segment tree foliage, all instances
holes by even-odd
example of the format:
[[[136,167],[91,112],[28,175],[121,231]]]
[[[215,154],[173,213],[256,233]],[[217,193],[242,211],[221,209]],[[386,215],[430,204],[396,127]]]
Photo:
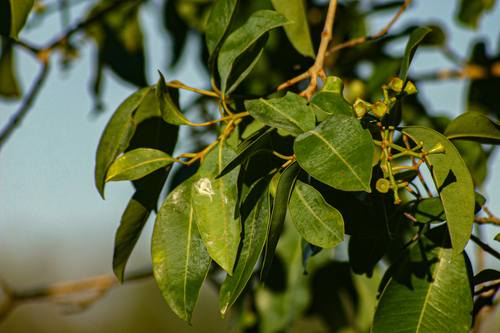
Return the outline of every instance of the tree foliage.
[[[392,35],[384,33],[366,37],[365,18],[371,14],[400,7],[397,19],[411,1],[384,3],[331,2],[262,0],[227,0],[205,1],[171,0],[165,1],[165,26],[173,38],[173,67],[180,60],[190,29],[205,37],[201,56],[211,79],[211,90],[189,87],[159,72],[157,84],[148,86],[144,71],[144,47],[138,12],[144,1],[98,1],[79,28],[95,41],[99,51],[94,78],[96,107],[99,103],[102,69],[107,66],[122,79],[140,87],[114,111],[96,149],[95,184],[102,198],[109,181],[132,181],[136,191],[124,211],[115,239],[113,271],[123,284],[126,263],[151,212],[156,214],[151,250],[154,275],[165,300],[179,317],[190,324],[201,287],[207,278],[218,287],[220,315],[231,314],[239,331],[286,332],[299,316],[319,315],[333,332],[347,327],[355,331],[390,332],[469,332],[480,309],[494,302],[481,297],[483,289],[497,291],[500,285],[476,286],[499,278],[498,271],[481,271],[475,277],[465,247],[471,238],[487,250],[487,245],[471,234],[473,223],[495,222],[494,216],[478,217],[486,199],[479,193],[487,171],[486,162],[500,140],[500,125],[491,118],[498,118],[498,56],[489,57],[482,42],[476,44],[470,60],[464,65],[469,81],[468,111],[451,120],[430,114],[417,96],[419,83],[427,77],[409,75],[410,64],[419,47],[431,48],[436,52],[447,52],[445,30],[436,25],[412,26]],[[1,1],[2,55],[0,61],[0,95],[20,96],[13,70],[12,47],[28,47],[17,40],[32,5],[30,1]],[[492,9],[493,1],[461,0],[457,19],[461,24],[476,27],[483,11]],[[387,52],[387,45],[398,38],[406,41],[405,53],[395,57]],[[178,102],[180,90],[192,90],[199,95],[188,108]],[[178,139],[189,140],[200,150],[178,152],[175,148]],[[341,263],[332,253],[334,247],[347,248],[349,263]],[[373,73],[363,80],[358,69],[362,62],[373,64]],[[38,57],[57,46],[70,53],[70,39],[37,52]],[[360,275],[380,281],[377,294]],[[209,145],[199,138],[198,127],[213,138]],[[174,179],[166,197],[160,195],[169,178]],[[364,313],[362,303],[377,305]],[[383,274],[381,260],[389,267]],[[316,89],[317,76],[324,81]]]

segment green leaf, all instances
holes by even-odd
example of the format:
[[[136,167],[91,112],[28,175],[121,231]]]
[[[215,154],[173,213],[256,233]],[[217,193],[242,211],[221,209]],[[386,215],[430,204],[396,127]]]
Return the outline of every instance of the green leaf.
[[[237,150],[238,155],[227,165],[217,177],[218,178],[223,176],[231,171],[236,167],[241,164],[249,158],[260,153],[268,152],[272,152],[272,145],[270,136],[268,130],[265,133],[261,135],[255,140],[248,145],[242,143],[242,147],[241,151],[239,146]]]
[[[494,240],[500,242],[500,233],[498,233],[494,238]]]
[[[477,28],[478,20],[485,10],[489,11],[494,7],[495,0],[461,0],[460,5],[459,11],[457,17],[458,21],[464,25],[469,26],[473,28]]]
[[[18,40],[18,35],[24,26],[27,20],[29,14],[34,4],[35,0],[0,0],[0,35]]]
[[[232,25],[237,2],[237,0],[216,0],[210,13],[207,23],[205,34],[207,48],[208,50],[209,58],[208,62],[209,68],[212,68],[216,59],[220,48]]]
[[[435,184],[442,201],[453,246],[453,259],[462,252],[470,237],[473,222],[475,202],[475,194],[472,179],[468,170],[457,149],[441,134],[429,128],[416,126],[403,127],[403,133],[410,137],[416,142],[424,142],[423,150],[427,151],[440,142],[444,145],[445,150],[445,154],[430,154],[425,157],[426,163],[431,171]]]
[[[315,115],[313,110],[306,99],[292,92],[288,92],[285,97],[266,100],[262,98],[254,100],[249,100],[245,101],[245,107],[252,116],[267,125],[285,130],[291,133],[298,135],[313,129],[316,123]]]
[[[344,114],[352,117],[355,113],[352,107],[344,98],[342,94],[344,85],[340,78],[331,76],[332,77],[327,77],[326,81],[321,91],[313,96],[311,100],[311,104],[314,110],[322,116],[320,120],[320,116],[317,120],[321,121],[325,119],[326,115],[330,115],[336,113]]]
[[[491,281],[496,280],[500,280],[500,271],[492,269],[484,269],[474,276],[473,285],[477,285]]]
[[[129,202],[123,215],[115,236],[115,240],[113,258],[113,270],[120,284],[123,283],[125,267],[132,252],[148,219],[151,212],[157,205],[158,199],[171,168],[168,166],[166,170],[159,170],[150,175],[142,182]]]
[[[178,104],[179,94],[178,89],[167,87],[164,77],[161,72],[158,71],[160,78],[156,86],[156,96],[162,117],[167,123],[177,125],[187,125],[192,124],[181,112],[179,109],[179,102]]]
[[[175,162],[175,159],[169,155],[159,150],[143,148],[139,148],[126,153],[111,164],[107,172],[105,182],[114,181],[135,180],[143,177],[158,169],[163,168]]]
[[[235,90],[240,83],[245,79],[254,67],[259,59],[269,38],[269,33],[266,32],[252,44],[239,56],[235,60],[232,66],[232,68],[226,82],[227,88],[226,94],[228,94]]]
[[[432,223],[441,222],[447,219],[445,214],[443,205],[440,197],[432,197],[419,200],[412,205],[412,214],[417,221],[424,223]]]
[[[18,85],[15,73],[14,57],[13,52],[13,43],[8,38],[3,38],[0,59],[0,95],[9,98],[16,98],[21,97],[21,92]]]
[[[139,90],[126,99],[118,108],[113,115],[107,125],[101,137],[96,155],[95,179],[96,187],[104,200],[105,177],[109,167],[116,158],[127,148],[136,128],[136,123],[132,118],[132,114],[139,106],[147,94],[151,90],[151,86]]]
[[[419,27],[412,32],[406,46],[405,51],[401,65],[401,69],[399,77],[406,83],[408,75],[408,70],[413,57],[415,53],[419,43],[423,40],[426,35],[431,32],[431,29],[427,27]]]
[[[238,195],[237,190],[237,180],[239,167],[222,177],[217,179],[216,178],[228,163],[236,157],[236,151],[223,140],[208,153],[198,171],[198,180],[193,183],[192,200],[199,230],[211,256],[229,275],[233,275],[233,268],[236,258],[240,241],[241,225],[239,218],[234,218]]]
[[[124,80],[137,86],[142,87],[146,86],[144,45],[143,36],[139,20],[139,11],[141,3],[135,2],[129,2],[117,7],[99,19],[85,26],[86,33],[95,40],[99,49],[99,62],[96,68],[96,78],[100,77],[104,65],[108,65],[112,71]],[[91,20],[95,17],[100,15],[110,7],[116,5],[115,0],[100,0],[87,16],[87,20]]]
[[[305,240],[314,245],[324,248],[330,248],[335,246],[342,242],[344,238],[344,224],[342,216],[338,210],[326,203],[320,193],[312,187],[298,180],[297,180],[290,199],[290,212],[296,228]]]
[[[370,183],[372,171],[372,162],[374,154],[374,147],[369,130],[363,129],[358,119],[341,114],[333,114],[322,122],[314,129],[297,137],[294,144],[295,155],[301,167],[313,177],[322,182],[337,189],[345,191],[362,191],[371,192]]]
[[[269,192],[267,186],[262,190],[257,184],[250,189],[245,201],[254,196],[254,192],[260,192],[260,196],[251,213],[245,215],[247,216],[244,222],[242,237],[242,246],[237,260],[235,266],[233,276],[227,276],[221,287],[219,297],[219,307],[223,317],[239,296],[245,287],[249,280],[257,263],[265,243],[270,215]],[[242,217],[246,216],[242,214]]]
[[[407,256],[397,268],[385,287],[381,295],[376,309],[371,332],[434,332],[467,333],[471,329],[473,304],[472,293],[469,281],[470,263],[465,252],[455,257],[454,252],[450,247],[448,235],[445,228],[435,228],[423,236],[408,252]]]
[[[475,112],[467,112],[460,115],[451,122],[447,127],[443,135],[450,139],[460,139],[476,141],[482,143],[500,145],[500,124],[494,121],[482,114]]]
[[[189,28],[185,21],[180,17],[176,7],[177,7],[178,1],[165,1],[163,9],[163,19],[164,27],[168,32],[173,41],[173,46],[172,44],[171,51],[172,59],[170,63],[170,68],[174,68],[179,61],[181,59],[185,44],[186,44],[188,37]]]
[[[161,207],[157,216],[153,233],[151,249],[154,275],[163,296],[173,311],[182,319],[190,324],[192,315],[203,283],[210,267],[211,259],[196,225],[194,210],[191,201],[191,189],[195,178],[191,177],[171,192],[167,197]]]
[[[266,32],[274,28],[290,23],[283,15],[273,11],[263,10],[253,13],[247,21],[239,28],[230,35],[224,42],[221,47],[218,59],[218,68],[221,80],[221,90],[223,97],[231,92],[229,88],[233,89],[237,87],[228,87],[228,80],[229,76],[233,70],[234,63],[239,56],[248,49]]]
[[[304,0],[271,0],[274,7],[277,12],[282,13],[285,17],[294,22],[293,24],[284,26],[285,33],[293,46],[298,52],[304,56],[309,56],[315,59],[315,54],[313,44],[311,39],[307,17],[307,10]]]
[[[261,271],[260,280],[264,284],[270,269],[283,226],[285,219],[289,200],[295,182],[301,169],[297,162],[293,162],[282,173],[279,178],[273,203],[271,217],[268,230],[268,236],[266,242],[266,246],[264,260]]]

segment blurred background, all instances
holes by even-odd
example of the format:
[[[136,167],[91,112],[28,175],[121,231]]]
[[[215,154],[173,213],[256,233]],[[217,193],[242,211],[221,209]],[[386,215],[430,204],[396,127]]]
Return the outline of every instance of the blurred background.
[[[98,49],[90,39],[81,41],[90,44],[79,48],[77,58],[66,67],[59,55],[53,55],[52,64],[48,77],[31,110],[2,148],[0,154],[0,277],[14,290],[28,290],[57,283],[110,273],[115,233],[124,209],[134,190],[129,183],[112,183],[107,186],[105,202],[99,195],[94,184],[95,152],[103,130],[116,107],[137,88],[105,67],[99,100],[93,97],[93,80]],[[229,319],[221,320],[218,308],[218,293],[209,285],[205,285],[193,317],[193,327],[188,326],[169,309],[153,279],[149,278],[115,287],[83,312],[69,315],[64,313],[67,308],[45,303],[20,304],[0,325],[0,332],[231,332]],[[175,67],[170,66],[174,56],[170,51],[174,42],[164,27],[165,0],[151,0],[140,7],[139,20],[142,26],[145,46],[145,71],[147,84],[155,84],[158,78],[157,70],[161,70],[167,80],[177,79],[189,86],[210,90],[210,77],[197,54],[204,45],[203,37],[193,29],[188,30],[187,41]],[[464,59],[470,59],[471,49],[479,35],[485,42],[487,54],[499,55],[500,9],[498,5],[481,17],[475,30],[456,23],[459,1],[414,0],[390,31],[396,33],[411,25],[425,25],[437,23],[446,28],[446,44]],[[467,110],[468,80],[425,80],[418,84],[418,98],[425,102],[429,113],[454,117]],[[35,45],[43,45],[61,34],[67,23],[86,15],[95,2],[88,0],[69,0],[64,15],[57,10],[41,19],[33,14],[19,38]],[[143,272],[151,269],[150,243],[154,219],[153,213],[127,265],[127,272]],[[410,77],[452,68],[448,59],[426,48],[419,48],[410,69]],[[490,159],[491,170],[482,187],[489,208],[495,216],[500,216],[500,173],[496,172],[500,164],[497,152]],[[20,87],[23,92],[28,91],[39,70],[39,64],[30,53],[16,47],[14,55]],[[397,12],[396,8],[369,15],[366,19],[368,35],[373,35],[386,25]],[[0,98],[0,126],[5,126],[20,104],[18,100]],[[327,331],[318,320],[309,318],[301,321],[292,329],[296,332]],[[404,53],[405,40],[390,42],[386,51],[398,57]],[[181,92],[181,105],[188,105],[195,98],[191,93]],[[500,229],[488,227],[490,245],[500,250],[492,240]],[[374,68],[368,63],[358,69],[367,78]],[[59,0],[37,1],[37,6],[54,7]],[[187,152],[191,148],[180,140],[178,152]],[[497,268],[498,264],[487,257],[487,265]],[[367,1],[359,3],[362,9],[364,4],[385,1]],[[469,244],[468,251],[475,254],[476,249]],[[96,104],[102,106],[102,111],[95,111]]]

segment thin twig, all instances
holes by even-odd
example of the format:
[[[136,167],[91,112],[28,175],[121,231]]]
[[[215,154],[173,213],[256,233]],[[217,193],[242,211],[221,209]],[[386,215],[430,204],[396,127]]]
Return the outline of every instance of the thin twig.
[[[493,215],[486,206],[482,206],[483,211],[489,216],[487,217],[474,217],[474,222],[478,223],[479,224],[489,224],[500,225],[500,219]]]
[[[332,48],[325,53],[325,57],[344,48],[351,47],[368,41],[372,41],[380,38],[386,35],[391,27],[397,20],[405,10],[412,0],[406,0],[402,5],[397,13],[389,23],[380,32],[376,34],[371,36],[367,36],[351,40],[344,43],[338,45]]]
[[[1,286],[7,296],[5,301],[0,306],[0,321],[6,317],[16,306],[33,302],[52,302],[56,304],[72,308],[77,311],[85,310],[89,306],[101,298],[113,287],[119,284],[114,274],[108,274],[67,282],[59,283],[49,286],[35,288],[21,292],[12,290],[6,283],[2,282]],[[136,281],[152,277],[153,273],[149,271],[137,273],[125,279],[128,281]]]
[[[321,34],[321,41],[320,45],[315,62],[311,68],[306,72],[309,78],[311,76],[311,81],[307,89],[300,93],[301,96],[305,97],[309,100],[317,86],[318,75],[325,83],[326,79],[326,74],[324,68],[324,63],[325,55],[328,46],[332,38],[332,33],[336,9],[337,7],[337,0],[330,0],[330,2],[326,19],[323,32]]]
[[[496,258],[500,260],[500,253],[495,250],[492,248],[487,244],[483,242],[476,236],[472,234],[471,235],[470,239],[483,249],[486,252],[490,254]]]
[[[27,96],[23,100],[22,104],[16,113],[2,131],[0,135],[0,149],[14,129],[18,126],[23,118],[27,113],[43,83],[47,76],[49,70],[49,66],[47,61],[42,63],[42,68],[31,89]]]

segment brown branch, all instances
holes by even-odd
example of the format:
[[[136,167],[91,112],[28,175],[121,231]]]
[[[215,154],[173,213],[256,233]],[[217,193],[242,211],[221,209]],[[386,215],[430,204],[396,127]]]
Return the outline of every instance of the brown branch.
[[[31,89],[27,96],[24,98],[22,103],[20,107],[13,117],[10,119],[9,123],[5,126],[0,135],[0,150],[5,141],[10,135],[14,129],[18,126],[23,118],[27,113],[31,106],[35,98],[48,74],[49,66],[47,61],[42,63],[42,68]]]
[[[489,217],[474,217],[474,222],[478,223],[479,224],[489,224],[500,225],[500,219],[493,215],[486,206],[482,206],[482,208],[488,216]]]
[[[496,258],[500,260],[500,253],[495,250],[492,248],[487,244],[483,242],[476,236],[472,234],[471,235],[470,239],[479,246],[486,252],[490,254]]]
[[[402,5],[397,13],[389,23],[380,32],[376,34],[371,36],[367,36],[351,40],[344,43],[338,45],[332,48],[325,53],[325,57],[344,48],[351,47],[365,42],[370,41],[376,40],[386,35],[391,27],[397,20],[405,10],[412,0],[406,0]]]
[[[328,45],[332,38],[332,34],[333,26],[337,4],[337,0],[330,0],[330,2],[326,19],[323,32],[321,34],[321,41],[317,56],[315,62],[311,68],[307,72],[301,75],[307,75],[307,77],[311,77],[311,81],[307,89],[300,93],[301,96],[305,97],[309,100],[317,86],[318,75],[325,83],[326,79],[326,74],[324,70],[324,64],[325,54],[327,50]]]
[[[118,281],[113,273],[104,275],[67,282],[59,283],[50,286],[40,287],[20,292],[11,289],[4,281],[0,280],[0,286],[6,294],[6,299],[0,306],[0,321],[6,317],[16,306],[32,302],[51,302],[58,305],[69,307],[71,312],[83,311],[106,294],[112,287],[118,285]],[[152,277],[153,273],[149,271],[132,275],[125,280],[128,281],[136,281]]]

